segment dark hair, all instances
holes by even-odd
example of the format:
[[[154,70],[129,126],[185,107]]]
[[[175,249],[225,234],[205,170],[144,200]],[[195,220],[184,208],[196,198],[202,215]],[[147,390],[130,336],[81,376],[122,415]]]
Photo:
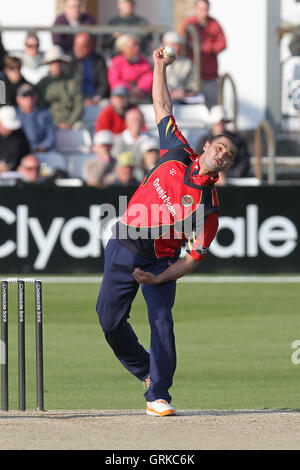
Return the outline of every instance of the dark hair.
[[[22,63],[21,59],[19,57],[11,56],[6,55],[4,58],[4,67],[9,67],[7,68],[14,67],[21,67]]]
[[[229,134],[223,133],[224,134],[219,134],[216,136],[212,136],[208,139],[209,143],[211,143],[216,140],[222,137],[224,137],[231,141],[234,146],[238,149],[239,148],[239,144],[235,137]]]

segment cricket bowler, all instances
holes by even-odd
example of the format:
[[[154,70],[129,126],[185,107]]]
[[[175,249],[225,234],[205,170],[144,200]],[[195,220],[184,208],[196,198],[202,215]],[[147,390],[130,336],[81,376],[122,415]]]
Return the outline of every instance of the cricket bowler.
[[[161,157],[158,163],[145,177],[132,197],[122,218],[113,228],[113,234],[106,247],[104,273],[96,308],[105,337],[117,358],[131,373],[148,386],[145,394],[147,414],[155,416],[173,416],[175,412],[169,392],[176,367],[176,351],[173,327],[172,308],[174,303],[177,279],[194,271],[205,257],[218,229],[219,202],[215,186],[219,173],[231,166],[237,152],[237,146],[230,136],[224,134],[216,136],[211,142],[207,141],[201,155],[195,153],[177,127],[172,111],[172,102],[166,81],[166,69],[177,57],[166,57],[161,47],[153,52],[153,104],[160,140]],[[142,346],[128,320],[132,303],[140,286],[146,303],[151,334],[150,352]],[[179,257],[183,245],[187,246],[185,257]]]

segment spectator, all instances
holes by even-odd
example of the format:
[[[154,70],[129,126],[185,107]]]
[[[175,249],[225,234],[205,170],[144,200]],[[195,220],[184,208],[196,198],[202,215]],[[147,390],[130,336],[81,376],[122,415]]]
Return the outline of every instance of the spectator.
[[[34,32],[30,32],[26,35],[25,42],[25,49],[22,56],[22,61],[21,72],[24,78],[29,82],[34,85],[38,83],[41,79],[47,75],[48,71],[48,67],[45,65],[41,65],[43,58],[43,54],[39,50],[40,44],[38,35]]]
[[[119,14],[110,18],[108,21],[108,25],[137,26],[148,26],[149,24],[148,20],[135,14],[135,0],[118,0],[118,8]],[[152,35],[148,33],[139,35],[140,47],[142,54],[148,56],[150,52],[150,46],[152,39]],[[116,39],[123,33],[116,32],[112,35],[107,35],[103,37],[103,47],[111,49],[113,51]]]
[[[81,0],[64,0],[64,12],[56,18],[54,26],[63,25],[74,27],[81,25],[92,25],[97,23],[94,17],[86,13],[81,13]],[[53,34],[52,37],[54,45],[58,45],[63,48],[65,52],[70,52],[72,51],[74,35],[72,34]]]
[[[183,101],[186,96],[191,96],[195,95],[196,91],[195,75],[194,70],[194,65],[191,59],[182,55],[183,39],[176,31],[170,31],[165,33],[162,39],[162,46],[169,46],[173,47],[176,57],[176,61],[169,65],[166,70],[168,86],[170,91],[173,102],[179,101]]]
[[[22,178],[25,182],[32,183],[37,183],[42,181],[42,178],[40,172],[40,163],[38,159],[35,155],[31,154],[28,154],[22,158],[18,167],[17,168],[17,172],[23,176],[23,178]]]
[[[115,160],[112,156],[111,151],[113,145],[114,139],[114,134],[110,131],[104,130],[96,133],[93,140],[94,145],[93,150],[97,156],[90,159],[85,162],[83,168],[83,178],[88,186],[101,187],[105,186],[105,179],[106,175],[112,172],[114,168],[115,164]]]
[[[144,177],[158,162],[160,157],[160,151],[159,144],[157,140],[157,139],[152,138],[144,142],[141,147],[142,155],[143,155],[142,162],[142,168],[144,173]]]
[[[11,106],[2,106],[0,109],[0,171],[14,171],[18,166],[22,157],[31,151],[25,134],[21,127],[21,123],[17,116],[15,108]]]
[[[31,151],[35,151],[42,152],[47,151],[53,148],[55,143],[55,130],[51,115],[51,113],[46,109],[42,109],[37,106],[37,94],[35,88],[29,84],[23,84],[18,88],[16,101],[18,106],[17,111],[18,118],[19,118],[30,145]]]
[[[63,54],[62,49],[58,46],[54,46],[46,52],[45,56],[44,63],[49,65],[49,72],[48,76],[44,78],[37,84],[37,88],[39,100],[39,105],[50,110],[54,124],[59,129],[71,129],[80,119],[84,111],[83,98],[79,84],[75,79],[70,77],[64,73],[64,64],[70,62],[70,57]]]
[[[227,181],[227,178],[239,178],[247,176],[250,168],[250,155],[247,142],[239,133],[231,132],[226,129],[226,123],[228,122],[225,118],[224,109],[220,106],[216,105],[210,109],[210,121],[211,129],[210,133],[202,137],[199,141],[196,148],[196,153],[200,154],[203,153],[203,148],[206,142],[210,142],[216,136],[222,134],[230,135],[235,140],[238,150],[238,151],[233,164],[231,168],[225,172],[221,172],[219,175],[218,185],[226,185]]]
[[[70,66],[69,71],[70,75],[77,79],[81,85],[82,92],[84,96],[84,104],[87,106],[98,104],[101,100],[109,97],[109,87],[107,75],[107,69],[105,60],[101,54],[94,52],[94,42],[89,34],[83,32],[76,35],[74,39],[73,50],[73,60]]]
[[[4,57],[6,54],[6,52],[2,42],[2,37],[0,32],[0,73],[2,72],[4,63]]]
[[[0,78],[4,81],[6,92],[6,105],[11,106],[17,106],[16,100],[16,96],[18,87],[24,83],[28,83],[22,75],[21,72],[21,60],[19,57],[11,56],[5,56],[4,61],[3,76]]]
[[[113,186],[136,186],[140,184],[136,179],[133,174],[134,170],[134,156],[130,151],[126,151],[121,154],[117,157],[117,161],[113,172],[111,173],[105,178],[106,184]]]
[[[143,144],[151,139],[150,135],[145,131],[143,130],[145,125],[144,117],[141,111],[136,107],[127,111],[125,117],[126,129],[115,138],[115,142],[112,150],[112,154],[116,157],[126,151],[130,151],[134,157],[134,163],[136,168],[141,168],[142,166],[143,154],[141,148]],[[145,175],[140,172],[135,171],[135,176],[139,179],[143,179],[141,178]]]
[[[122,34],[116,41],[116,48],[120,53],[111,59],[108,69],[108,77],[111,90],[118,86],[125,86],[129,89],[130,97],[135,100],[150,100],[151,96],[153,76],[152,67],[150,63],[140,52],[139,44],[136,36],[127,34]]]
[[[220,25],[216,20],[209,16],[209,0],[196,0],[195,5],[194,16],[187,18],[184,22],[182,28],[182,34],[185,35],[186,27],[191,24],[195,26],[197,30],[201,44],[201,90],[204,95],[206,100],[206,104],[209,109],[218,103],[218,65],[217,58],[218,54],[226,48],[226,39]],[[193,60],[193,54],[191,46],[188,53]]]
[[[131,107],[129,100],[129,90],[125,87],[116,87],[111,93],[110,99],[110,103],[104,108],[100,112],[97,118],[95,125],[95,131],[97,132],[101,130],[110,130],[114,134],[118,134],[126,129],[125,115],[127,110]]]

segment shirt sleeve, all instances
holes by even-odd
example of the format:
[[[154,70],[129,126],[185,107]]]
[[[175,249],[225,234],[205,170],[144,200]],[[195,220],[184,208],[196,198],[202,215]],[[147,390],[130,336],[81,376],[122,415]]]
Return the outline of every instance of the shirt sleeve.
[[[173,115],[168,115],[161,120],[158,125],[158,129],[160,142],[160,146],[161,156],[162,156],[168,151],[176,147],[181,145],[185,145],[189,146],[188,142],[178,129],[176,122]]]
[[[218,212],[213,212],[207,216],[202,226],[194,231],[192,233],[188,240],[188,246],[187,253],[191,255],[194,259],[198,261],[202,261],[205,257],[208,251],[210,245],[214,239],[217,233],[218,227]]]

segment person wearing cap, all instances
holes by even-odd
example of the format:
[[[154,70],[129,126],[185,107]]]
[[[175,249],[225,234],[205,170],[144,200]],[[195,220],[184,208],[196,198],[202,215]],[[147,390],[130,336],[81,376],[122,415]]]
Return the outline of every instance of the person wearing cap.
[[[146,386],[145,398],[147,415],[161,417],[170,416],[176,413],[171,403],[172,398],[168,390],[172,387],[176,366],[176,349],[172,309],[174,304],[176,292],[176,280],[196,270],[204,259],[217,233],[220,207],[216,189],[214,184],[218,179],[218,172],[230,167],[237,151],[235,143],[229,136],[220,135],[206,145],[202,154],[196,154],[178,128],[173,113],[173,105],[166,79],[166,69],[177,57],[165,58],[162,47],[153,52],[154,75],[152,96],[154,113],[160,140],[160,160],[147,174],[129,201],[128,206],[121,218],[112,228],[112,235],[105,248],[105,266],[96,308],[104,335],[113,352],[123,366]],[[129,321],[131,307],[140,287],[146,303],[151,334],[149,351],[141,344]],[[195,292],[195,301],[201,303],[201,296]],[[182,247],[186,247],[186,253],[180,257]],[[121,393],[126,393],[123,386]]]
[[[106,175],[112,172],[114,168],[115,164],[115,160],[112,155],[111,151],[114,141],[114,135],[111,131],[107,130],[103,130],[98,132],[94,135],[93,144],[93,151],[96,156],[87,160],[86,161],[83,166],[83,173],[82,175],[83,179],[88,186],[101,187],[106,186],[105,181]]]
[[[6,105],[11,106],[17,106],[16,100],[17,88],[21,85],[28,82],[23,76],[21,72],[21,68],[22,64],[21,58],[14,55],[8,55],[4,57],[3,65],[4,65],[3,69],[3,73],[0,75],[0,79],[4,81],[6,92]]]
[[[65,54],[60,46],[54,46],[46,52],[42,63],[49,65],[49,72],[48,76],[42,79],[37,85],[38,99],[38,103],[40,107],[49,109],[51,113],[53,121],[56,127],[61,130],[70,129],[79,121],[83,114],[84,108],[83,95],[81,91],[80,85],[77,80],[67,74],[64,69],[65,64],[69,64],[71,60],[70,56]]]
[[[105,177],[105,184],[109,186],[139,186],[139,181],[135,178],[134,173],[135,162],[134,161],[134,155],[129,151],[125,151],[118,155],[116,159],[116,164],[113,171]]]
[[[209,0],[194,0],[194,15],[185,19],[183,23],[180,31],[183,37],[186,33],[186,29],[188,25],[193,25],[196,29],[201,45],[201,91],[204,95],[206,100],[206,104],[209,109],[218,103],[218,55],[226,49],[226,38],[222,28],[218,21],[209,15],[210,4]],[[188,55],[193,60],[193,55],[192,40],[189,33],[187,34],[189,43],[188,46]]]
[[[72,56],[72,61],[67,69],[70,75],[77,79],[81,85],[82,92],[84,96],[84,105],[89,106],[99,104],[101,100],[105,99],[109,97],[109,86],[108,82],[106,61],[102,55],[94,50],[94,42],[91,36],[87,32],[82,32],[75,35]]]
[[[15,171],[20,162],[22,157],[31,151],[26,135],[21,127],[21,123],[17,116],[15,108],[11,106],[2,106],[0,109],[0,171]]]
[[[159,144],[156,138],[148,138],[141,146],[141,151],[143,156],[142,159],[142,163],[141,165],[143,170],[144,176],[158,163],[159,159]]]
[[[148,26],[149,24],[147,19],[136,14],[135,9],[136,2],[133,0],[118,0],[117,6],[118,10],[118,14],[108,19],[107,24],[109,25],[116,26],[120,25],[123,26]],[[152,35],[149,33],[139,34],[140,47],[141,53],[147,56],[149,54],[150,46],[152,39]],[[104,35],[102,42],[103,48],[111,50],[111,56],[113,53],[116,39],[123,33],[116,32],[111,35]]]
[[[37,93],[35,87],[29,84],[23,84],[18,88],[16,100],[17,102],[17,115],[29,142],[31,151],[45,152],[53,148],[55,144],[55,129],[51,114],[48,109],[42,109],[37,106]]]
[[[227,178],[240,178],[248,176],[250,168],[250,154],[247,141],[240,133],[227,130],[227,124],[231,121],[226,118],[223,106],[217,105],[211,108],[209,118],[210,132],[199,139],[199,140],[196,146],[196,152],[201,153],[207,142],[211,142],[215,136],[222,134],[227,134],[237,142],[238,150],[236,157],[231,167],[225,171],[220,173],[218,182],[216,184],[222,186],[227,185]]]
[[[111,90],[118,86],[126,86],[129,90],[130,97],[136,101],[143,100],[150,100],[152,87],[153,77],[152,67],[147,58],[140,53],[140,48],[137,36],[130,34],[121,34],[116,41],[115,46],[119,53],[114,57],[111,60],[108,67],[108,78]]]
[[[87,13],[82,12],[82,0],[64,0],[64,9],[63,13],[57,16],[54,23],[54,26],[66,26],[75,27],[81,25],[92,25],[96,24],[95,18],[91,15]],[[53,44],[62,47],[65,52],[71,52],[73,46],[74,34],[70,34],[54,33],[52,37]]]
[[[196,87],[194,65],[191,59],[183,55],[182,56],[183,40],[181,35],[174,31],[167,31],[162,38],[162,43],[163,47],[167,46],[171,46],[174,50],[177,59],[166,69],[168,85],[173,101],[182,102],[186,96],[193,96],[196,92]]]
[[[109,104],[102,109],[100,111],[96,120],[95,125],[95,131],[97,132],[104,129],[109,130],[114,134],[117,135],[124,131],[126,127],[125,115],[127,110],[134,106],[130,103],[129,95],[129,91],[127,87],[121,86],[117,86],[111,91]]]

